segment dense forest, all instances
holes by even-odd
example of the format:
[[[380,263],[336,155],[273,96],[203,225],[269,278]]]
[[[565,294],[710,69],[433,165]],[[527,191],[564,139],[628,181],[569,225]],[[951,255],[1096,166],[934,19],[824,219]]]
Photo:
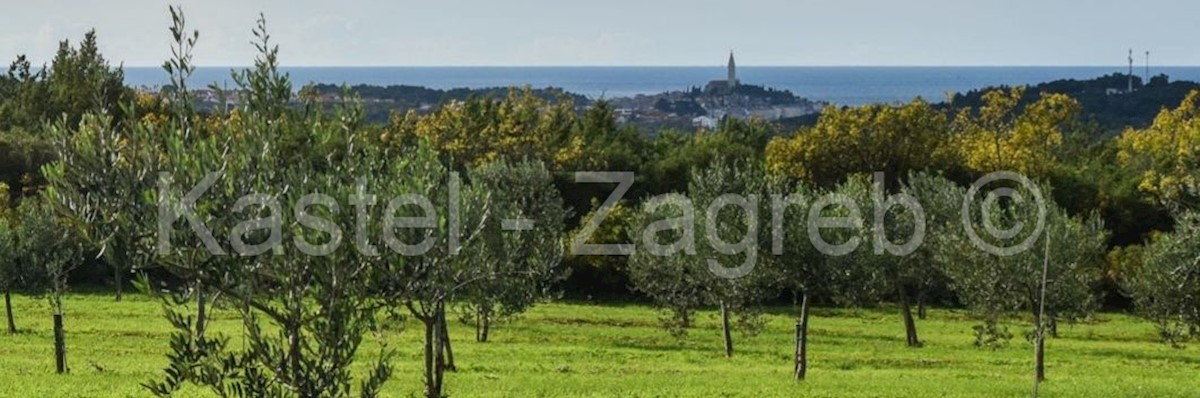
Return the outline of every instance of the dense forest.
[[[504,89],[504,96],[398,87],[374,94],[410,104],[438,102],[427,112],[393,112],[383,124],[365,118],[365,105],[356,96],[372,88],[342,88],[335,102],[319,101],[306,93],[330,93],[329,85],[296,88],[279,70],[264,20],[257,27],[255,65],[234,75],[242,95],[234,108],[199,111],[187,85],[197,34],[187,30],[181,15],[175,14],[173,57],[163,65],[174,89],[160,93],[139,93],[124,86],[121,71],[100,54],[94,32],[76,44],[64,40],[53,62],[35,68],[23,56],[16,59],[0,82],[0,164],[6,193],[0,242],[16,242],[1,274],[4,291],[42,290],[59,311],[68,285],[136,286],[161,291],[168,319],[178,332],[172,337],[171,367],[148,389],[166,396],[187,383],[262,392],[283,386],[300,395],[351,391],[349,367],[380,306],[406,314],[425,333],[426,386],[430,397],[441,396],[447,311],[462,310],[474,315],[484,340],[488,323],[557,296],[652,301],[664,314],[664,327],[682,335],[692,325],[692,313],[701,307],[718,307],[724,320],[726,353],[732,355],[731,327],[754,332],[759,306],[772,302],[800,301],[807,306],[901,304],[909,346],[920,346],[912,309],[935,304],[970,308],[983,324],[976,330],[979,345],[1000,344],[1013,336],[997,324],[1006,312],[1047,307],[1050,328],[1085,317],[1103,305],[1136,311],[1160,326],[1164,339],[1183,343],[1200,333],[1200,270],[1195,261],[1200,203],[1200,90],[1158,77],[1117,103],[1098,89],[1123,78],[1109,75],[1094,86],[1067,82],[965,93],[946,107],[917,100],[899,105],[825,108],[813,125],[790,130],[757,120],[726,119],[714,130],[666,131],[651,135],[618,124],[613,108],[603,100],[584,105],[556,90]],[[972,181],[1000,170],[1023,174],[1045,193],[1050,204],[1042,209],[1047,240],[1007,258],[971,249],[956,215]],[[363,221],[333,204],[312,211],[332,225],[318,228],[280,212],[271,201],[312,204],[303,194],[324,191],[340,199],[371,189],[390,194],[462,195],[461,216],[439,209],[422,215],[420,203],[355,208],[373,216],[370,226],[398,234],[399,242],[361,241],[404,251],[429,243],[417,256],[369,256],[355,250],[334,250],[321,256],[272,256],[264,244],[292,240],[315,251],[344,238]],[[672,223],[692,207],[720,210],[726,193],[756,198],[835,196],[876,214],[877,228],[823,236],[838,248],[860,241],[866,248],[824,257],[803,241],[803,224],[796,216],[845,216],[845,210],[796,199],[795,208],[773,208],[769,202],[745,202],[741,212],[717,211],[690,229]],[[244,348],[205,333],[204,306],[219,297],[245,321],[248,342]],[[637,241],[667,248],[665,256],[638,251],[616,256],[581,255],[564,247]],[[917,222],[934,237],[905,256],[880,255]],[[906,194],[924,205],[928,221],[890,212],[880,196]],[[399,214],[431,225],[462,225],[465,236],[373,223]],[[985,223],[1030,217],[1037,209],[1016,201],[977,216]],[[741,237],[765,254],[702,243],[686,249],[664,242]],[[370,365],[362,391],[376,391],[391,373],[387,355]],[[747,265],[755,271],[730,277],[707,270],[738,268],[706,265],[697,255]],[[502,216],[526,217],[541,226],[513,237]],[[200,220],[230,242],[207,239],[186,226]],[[1036,286],[1044,266],[1055,277],[1039,301]],[[766,231],[787,232],[785,249],[772,247]],[[207,196],[188,202],[187,187],[210,186]],[[284,226],[273,230],[252,222],[288,218]],[[609,173],[582,177],[578,172],[627,173],[633,180],[622,182]],[[271,198],[241,206],[241,198],[271,192]],[[163,254],[160,233],[177,247]],[[215,255],[249,249],[254,255]],[[162,211],[162,201],[182,204]]]

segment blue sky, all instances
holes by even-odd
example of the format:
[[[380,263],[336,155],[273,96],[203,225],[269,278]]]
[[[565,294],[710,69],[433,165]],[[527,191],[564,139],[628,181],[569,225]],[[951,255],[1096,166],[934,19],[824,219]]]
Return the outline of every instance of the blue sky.
[[[1135,48],[1139,65],[1147,49],[1156,65],[1200,65],[1200,0],[1084,1],[1048,0],[729,0],[556,0],[290,1],[215,0],[181,2],[192,26],[202,33],[195,55],[198,65],[246,65],[254,58],[250,32],[259,11],[266,13],[273,38],[281,45],[281,60],[288,66],[345,65],[471,65],[721,65],[732,48],[742,65],[1123,65],[1129,48]],[[110,59],[131,66],[157,66],[169,53],[167,2],[144,0],[75,1],[56,0],[34,1],[0,0],[0,56],[7,60],[22,52],[40,63],[51,57],[59,39],[76,38],[93,26],[98,31],[103,51]]]

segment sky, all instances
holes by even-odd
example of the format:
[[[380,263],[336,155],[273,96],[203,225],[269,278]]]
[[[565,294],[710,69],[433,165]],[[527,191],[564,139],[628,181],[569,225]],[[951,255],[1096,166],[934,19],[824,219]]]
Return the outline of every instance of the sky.
[[[260,11],[266,15],[272,39],[280,46],[281,63],[286,66],[644,66],[723,65],[732,49],[740,65],[821,66],[1125,65],[1128,49],[1133,48],[1140,66],[1148,50],[1155,65],[1200,65],[1200,1],[1192,0],[973,0],[508,0],[365,0],[361,1],[269,0],[180,1],[191,28],[201,31],[194,55],[197,65],[237,66],[250,64],[255,56],[250,32]],[[170,54],[168,2],[147,0],[45,1],[0,0],[0,57],[7,60],[24,53],[38,64],[50,59],[62,39],[78,40],[88,29],[96,29],[103,53],[111,62],[132,66],[159,66]]]

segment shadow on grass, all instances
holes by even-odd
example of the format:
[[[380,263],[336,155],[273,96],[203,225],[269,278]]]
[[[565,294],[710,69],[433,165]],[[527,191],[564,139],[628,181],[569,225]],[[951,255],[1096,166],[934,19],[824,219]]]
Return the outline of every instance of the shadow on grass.
[[[840,345],[850,345],[861,344],[863,340],[882,342],[901,345],[905,344],[905,339],[899,335],[857,332],[840,329],[827,329],[818,327],[814,327],[809,330],[810,338],[814,341],[819,341],[823,344]]]
[[[0,332],[0,336],[7,337],[19,337],[23,336],[27,337],[32,336],[39,336],[46,335],[46,333],[43,333],[39,330],[34,330],[26,328],[18,328],[15,333],[5,330],[2,332]]]
[[[650,321],[635,321],[624,319],[608,318],[610,319],[600,318],[568,317],[555,316],[546,316],[538,318],[538,321],[556,325],[577,326],[602,326],[623,328],[634,327],[646,327],[655,328],[660,327],[660,323],[656,320]]]
[[[830,368],[847,371],[862,368],[866,368],[884,370],[910,370],[914,371],[953,368],[960,366],[962,362],[948,359],[914,358],[867,358],[865,359],[833,360],[828,365]]]
[[[1060,332],[1066,339],[1081,341],[1133,343],[1160,344],[1166,344],[1152,331],[1148,331],[1144,333],[1122,333],[1118,332],[1104,333],[1097,333],[1093,331],[1077,331],[1069,329],[1064,333],[1060,327]]]
[[[1177,350],[1180,355],[1173,355],[1161,353],[1153,353],[1129,350],[1111,349],[1100,349],[1096,350],[1079,351],[1086,355],[1111,360],[1115,359],[1120,360],[1139,361],[1143,362],[1148,361],[1157,361],[1177,363],[1186,363],[1191,365],[1200,366],[1200,359],[1190,355],[1184,355],[1184,350]]]
[[[679,353],[683,352],[702,351],[704,347],[699,344],[693,343],[685,339],[645,339],[645,342],[640,339],[620,338],[612,341],[612,348],[632,349],[644,351],[661,352],[672,352]]]

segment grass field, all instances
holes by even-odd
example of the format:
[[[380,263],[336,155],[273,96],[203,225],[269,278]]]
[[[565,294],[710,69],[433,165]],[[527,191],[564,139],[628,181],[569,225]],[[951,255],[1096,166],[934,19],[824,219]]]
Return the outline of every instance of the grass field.
[[[1032,390],[1031,346],[1021,337],[1028,326],[1013,324],[1014,339],[1008,347],[996,351],[973,348],[972,321],[961,311],[932,310],[928,320],[919,322],[924,348],[906,349],[902,325],[896,311],[816,310],[811,321],[811,368],[808,381],[797,383],[790,379],[793,321],[785,307],[770,316],[767,331],[755,337],[735,336],[735,357],[723,358],[716,316],[710,312],[699,316],[700,326],[685,339],[674,339],[658,327],[656,311],[642,305],[544,304],[518,320],[495,328],[491,343],[474,343],[472,329],[457,322],[451,323],[459,372],[449,373],[446,392],[452,396],[716,397],[721,396],[833,397],[838,396],[1028,396]],[[169,330],[156,301],[138,295],[117,304],[109,294],[72,294],[65,303],[70,375],[54,375],[50,311],[45,300],[15,296],[19,335],[0,334],[0,395],[17,397],[68,396],[147,396],[139,384],[156,376],[164,364]],[[1151,324],[1120,314],[1099,314],[1093,322],[1060,327],[1061,337],[1047,341],[1047,382],[1042,385],[1043,396],[1072,397],[1197,396],[1200,392],[1200,355],[1196,348],[1177,350],[1159,343]],[[399,350],[394,377],[386,387],[387,396],[418,396],[421,392],[419,333],[412,327],[386,335],[389,346]],[[211,329],[236,337],[241,328],[229,312],[217,311]],[[360,351],[363,356],[377,354],[380,345],[373,340]],[[186,390],[181,396],[205,396],[204,390]]]

